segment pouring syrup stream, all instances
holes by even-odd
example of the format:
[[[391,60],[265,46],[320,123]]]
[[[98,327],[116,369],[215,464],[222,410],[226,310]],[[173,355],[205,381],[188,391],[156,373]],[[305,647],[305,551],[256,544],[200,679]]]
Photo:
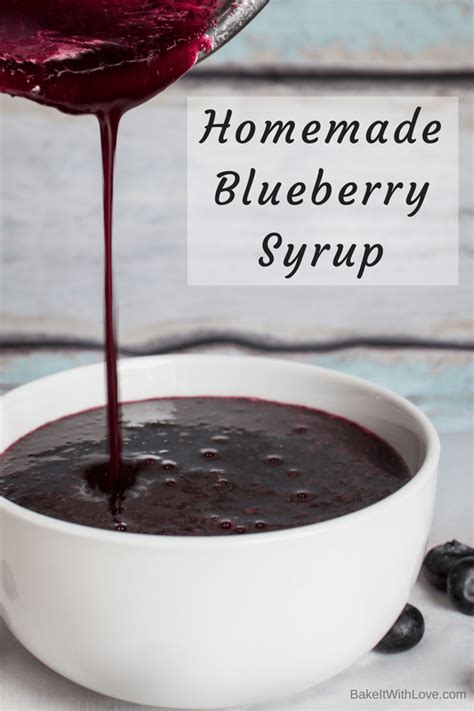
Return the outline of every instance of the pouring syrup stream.
[[[113,494],[120,490],[122,470],[117,362],[117,344],[114,317],[112,224],[115,155],[120,119],[124,113],[163,90],[191,68],[200,54],[210,48],[208,32],[223,5],[223,0],[90,0],[3,0],[0,12],[0,91],[33,100],[71,114],[96,114],[100,124],[103,176],[104,268],[104,330],[107,389],[109,462],[107,476],[109,491]]]

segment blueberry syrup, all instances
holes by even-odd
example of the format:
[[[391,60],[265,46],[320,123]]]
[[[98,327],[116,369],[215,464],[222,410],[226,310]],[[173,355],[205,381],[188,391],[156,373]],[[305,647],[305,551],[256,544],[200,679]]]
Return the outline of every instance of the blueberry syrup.
[[[347,420],[321,411],[284,404],[240,398],[191,397],[153,400],[124,404],[121,410],[123,458],[120,486],[111,493],[107,477],[106,439],[102,435],[107,414],[104,408],[84,412],[51,423],[25,436],[2,455],[0,494],[20,505],[47,516],[93,527],[146,534],[191,535],[224,535],[265,532],[320,522],[369,506],[396,491],[410,479],[408,467],[391,446],[374,434]]]
[[[71,114],[95,114],[99,120],[102,152],[105,273],[104,283],[105,301],[104,331],[108,405],[107,417],[109,460],[108,475],[110,488],[120,488],[121,458],[117,372],[117,351],[113,306],[112,229],[114,160],[120,118],[125,112],[150,98],[170,85],[192,67],[200,51],[210,48],[206,32],[211,27],[223,0],[2,0],[0,11],[0,91],[15,96],[24,97]]]

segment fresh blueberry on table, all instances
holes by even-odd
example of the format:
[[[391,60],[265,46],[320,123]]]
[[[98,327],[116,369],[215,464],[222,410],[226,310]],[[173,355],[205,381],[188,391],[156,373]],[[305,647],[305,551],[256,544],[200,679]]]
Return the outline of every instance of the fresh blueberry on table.
[[[446,591],[448,574],[456,563],[466,557],[474,555],[474,549],[456,540],[451,540],[430,550],[426,556],[423,564],[423,568],[425,576],[430,583],[439,590]]]
[[[425,628],[423,614],[413,605],[407,604],[393,626],[375,647],[374,650],[381,653],[390,654],[403,652],[413,648],[419,643],[423,636]]]
[[[464,614],[470,615],[474,615],[474,555],[460,559],[452,568],[448,574],[447,583],[447,593],[449,598],[455,607]]]

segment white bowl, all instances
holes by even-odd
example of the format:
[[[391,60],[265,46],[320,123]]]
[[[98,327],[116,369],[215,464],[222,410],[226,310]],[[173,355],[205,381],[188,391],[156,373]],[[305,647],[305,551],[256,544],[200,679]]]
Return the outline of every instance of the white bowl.
[[[424,415],[407,400],[363,380],[316,367],[274,359],[204,355],[189,355],[126,360],[119,363],[122,400],[169,396],[216,395],[252,396],[320,408],[352,419],[383,437],[403,455],[415,477],[389,497],[360,511],[301,528],[231,537],[177,537],[119,533],[72,524],[40,515],[0,498],[0,534],[2,569],[2,609],[6,623],[21,643],[42,662],[66,677],[93,690],[131,702],[177,708],[214,708],[265,701],[308,688],[338,673],[371,649],[388,630],[406,603],[420,567],[431,523],[440,446],[436,431]],[[99,364],[67,371],[33,382],[6,394],[1,404],[2,426],[0,451],[31,430],[54,419],[105,403],[103,366]]]

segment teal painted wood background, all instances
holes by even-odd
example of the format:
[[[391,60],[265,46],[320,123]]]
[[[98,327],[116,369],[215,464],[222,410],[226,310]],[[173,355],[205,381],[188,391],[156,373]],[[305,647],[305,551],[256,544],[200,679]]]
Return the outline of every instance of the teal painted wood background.
[[[417,71],[421,69],[436,70],[464,70],[473,68],[473,23],[474,3],[470,0],[270,0],[269,6],[247,27],[244,32],[202,65],[202,71],[233,66],[255,69],[259,67],[271,68],[282,67],[309,69],[337,68]]]

